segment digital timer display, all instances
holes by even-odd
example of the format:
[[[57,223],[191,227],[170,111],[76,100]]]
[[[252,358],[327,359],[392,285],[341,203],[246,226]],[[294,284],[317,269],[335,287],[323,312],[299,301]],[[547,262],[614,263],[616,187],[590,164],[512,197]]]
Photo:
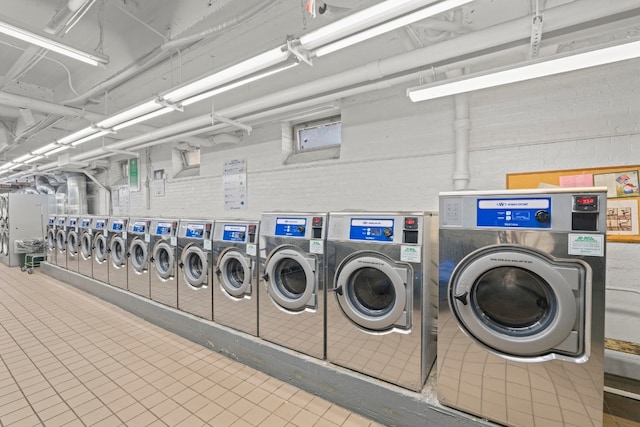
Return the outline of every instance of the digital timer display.
[[[598,211],[598,200],[597,196],[593,195],[587,195],[583,196],[574,196],[574,211]]]
[[[591,205],[595,204],[595,198],[593,197],[579,197],[581,198],[577,198],[576,203],[579,205]]]

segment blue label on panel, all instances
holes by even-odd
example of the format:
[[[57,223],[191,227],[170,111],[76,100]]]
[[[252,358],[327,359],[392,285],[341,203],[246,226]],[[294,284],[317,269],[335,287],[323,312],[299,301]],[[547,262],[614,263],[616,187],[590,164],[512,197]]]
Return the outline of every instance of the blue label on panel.
[[[90,224],[90,220],[88,219],[83,219],[81,223],[81,227],[86,228],[88,228]]]
[[[115,221],[112,223],[112,227],[111,231],[123,231],[124,227],[124,222],[122,221]]]
[[[352,219],[350,226],[350,240],[367,240],[389,242],[393,241],[394,219]]]
[[[69,224],[69,225],[73,227],[76,226],[77,222],[77,220],[75,219],[70,219]]]
[[[96,221],[96,225],[95,228],[98,229],[104,229],[105,225],[105,221],[104,220],[102,221]]]
[[[146,222],[142,221],[140,222],[136,222],[134,223],[132,228],[132,232],[137,233],[144,233],[146,229]]]
[[[276,218],[276,224],[275,235],[279,236],[304,237],[306,229],[306,218]]]
[[[223,232],[223,241],[241,242],[245,242],[246,232],[246,226],[232,225],[225,225]]]
[[[523,228],[528,228],[543,229],[550,228],[551,225],[549,220],[542,222],[535,217],[541,212],[546,212],[549,219],[551,216],[551,198],[519,198],[517,199],[478,199],[477,204],[477,226],[484,227]]]
[[[158,235],[167,235],[171,234],[172,227],[172,223],[168,222],[164,223],[164,222],[157,224],[156,233]]]
[[[187,224],[186,228],[185,237],[192,238],[202,239],[204,235],[204,224]]]
[[[49,218],[48,224],[50,225],[54,225],[55,221],[56,220],[52,217],[53,218]]]

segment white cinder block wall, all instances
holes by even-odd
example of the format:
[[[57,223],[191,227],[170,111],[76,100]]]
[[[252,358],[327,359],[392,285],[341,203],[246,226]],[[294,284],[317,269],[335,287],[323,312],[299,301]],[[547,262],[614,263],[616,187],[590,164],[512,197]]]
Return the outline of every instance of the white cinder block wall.
[[[350,209],[385,210],[436,210],[438,192],[453,190],[454,152],[454,97],[413,104],[405,95],[405,88],[399,87],[342,100],[343,139],[340,159],[289,165],[283,163],[280,124],[258,127],[238,146],[222,149],[203,149],[200,178],[167,179],[165,197],[147,197],[144,184],[147,170],[171,169],[171,147],[152,147],[149,157],[152,164],[146,164],[144,152],[140,157],[141,192],[131,192],[130,216],[238,218],[259,218],[261,213],[268,210],[323,211]],[[470,95],[470,189],[504,189],[508,173],[640,164],[640,146],[639,60],[540,80],[481,91]],[[640,244],[610,243],[608,247],[607,286],[640,289],[637,279],[637,261],[640,257]],[[242,159],[247,161],[248,207],[244,212],[224,212],[222,172],[224,160]],[[623,298],[610,292],[610,300],[622,304],[634,301],[633,305],[608,307],[607,328],[608,337],[640,342],[640,328],[631,328],[622,314],[637,311],[640,295],[630,293]],[[117,169],[110,174],[112,181],[120,177]]]

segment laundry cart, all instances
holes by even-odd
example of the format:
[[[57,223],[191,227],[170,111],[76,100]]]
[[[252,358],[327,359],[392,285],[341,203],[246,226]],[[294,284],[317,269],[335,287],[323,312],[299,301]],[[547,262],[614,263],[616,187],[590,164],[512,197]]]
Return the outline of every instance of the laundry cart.
[[[29,274],[33,273],[35,267],[39,266],[41,262],[45,260],[46,256],[44,239],[33,239],[29,240],[14,240],[14,253],[19,254],[23,254],[24,260],[21,266],[21,271],[25,271]]]

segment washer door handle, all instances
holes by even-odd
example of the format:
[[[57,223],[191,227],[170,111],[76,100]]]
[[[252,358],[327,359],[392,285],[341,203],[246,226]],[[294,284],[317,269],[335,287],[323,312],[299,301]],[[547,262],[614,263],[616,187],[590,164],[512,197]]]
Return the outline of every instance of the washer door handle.
[[[263,279],[268,282],[270,279],[269,274],[267,273],[263,275]]]
[[[218,266],[215,271],[216,275],[220,276],[221,272],[222,272],[220,268]]]
[[[454,295],[454,298],[466,305],[468,304],[468,298],[467,300],[468,294],[469,293],[465,291],[464,293],[456,295]]]
[[[342,296],[343,294],[343,289],[342,285],[339,286],[333,289],[328,289],[329,292],[335,292],[337,294]]]
[[[184,263],[182,262],[181,262],[178,264],[180,268],[183,268],[184,267]]]

